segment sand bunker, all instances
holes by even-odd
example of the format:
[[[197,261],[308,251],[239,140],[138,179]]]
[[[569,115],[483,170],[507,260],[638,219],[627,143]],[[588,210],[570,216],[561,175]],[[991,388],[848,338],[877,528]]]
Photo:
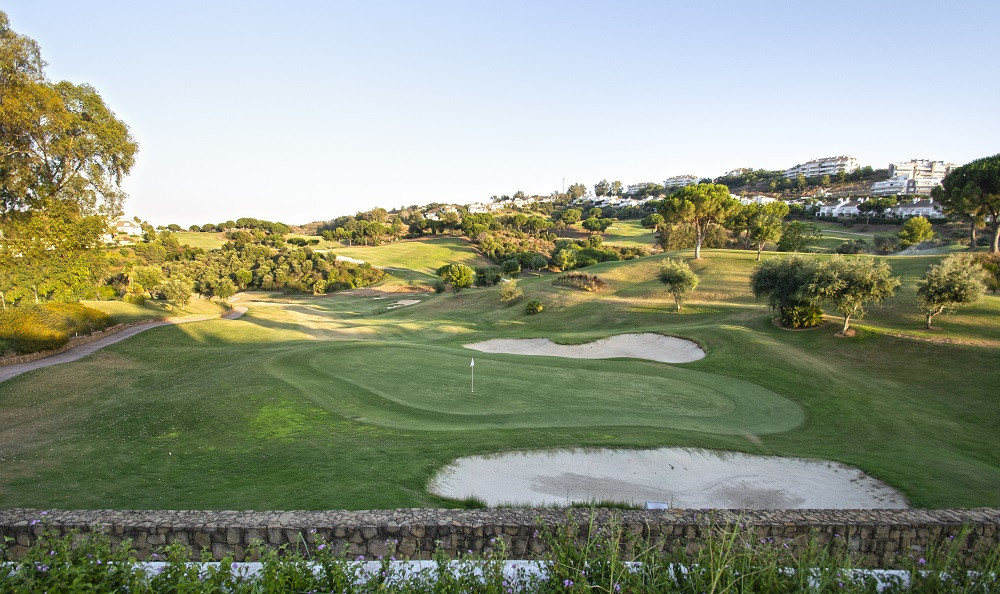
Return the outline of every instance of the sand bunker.
[[[833,462],[792,458],[756,456],[740,453],[681,448],[662,448],[654,450],[570,450],[508,453],[494,456],[477,456],[462,458],[441,470],[430,483],[429,490],[438,495],[458,499],[475,495],[491,506],[510,504],[531,505],[563,505],[575,502],[616,501],[641,505],[647,502],[662,502],[673,508],[784,509],[844,509],[905,508],[909,505],[898,491],[852,467]]]
[[[422,301],[418,299],[404,299],[396,301],[393,305],[387,306],[387,309],[393,309],[397,308],[416,304]]]
[[[705,357],[705,352],[696,343],[684,339],[653,333],[641,333],[639,334],[622,334],[579,345],[561,345],[544,338],[522,339],[496,339],[463,345],[468,348],[484,352],[589,359],[624,358],[637,358],[669,363],[682,363],[694,361]]]

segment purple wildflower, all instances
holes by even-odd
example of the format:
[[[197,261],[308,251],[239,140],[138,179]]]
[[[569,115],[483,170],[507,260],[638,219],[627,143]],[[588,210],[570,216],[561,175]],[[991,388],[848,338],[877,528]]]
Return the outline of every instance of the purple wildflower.
[[[573,586],[574,582],[572,580],[568,579],[567,579],[563,581],[564,588],[565,587],[569,587]]]
[[[35,519],[30,522],[30,526],[33,526],[39,523],[40,520],[36,519]]]
[[[926,564],[926,560],[924,557],[920,557],[918,560],[918,564],[921,565],[922,565]]]
[[[363,555],[358,555],[355,560],[356,561],[361,561],[365,560],[365,556]]]
[[[324,544],[320,544],[317,548],[318,550],[322,550],[325,549],[326,545]]]

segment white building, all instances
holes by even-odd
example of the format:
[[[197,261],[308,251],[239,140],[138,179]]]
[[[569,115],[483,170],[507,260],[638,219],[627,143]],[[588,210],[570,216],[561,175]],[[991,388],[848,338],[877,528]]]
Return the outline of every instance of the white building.
[[[941,218],[945,216],[940,205],[934,202],[933,199],[921,199],[915,197],[908,201],[903,201],[891,208],[887,209],[886,215],[907,218],[918,216],[922,216],[926,218]]]
[[[143,231],[140,225],[132,220],[124,219],[120,219],[114,223],[115,231],[120,234],[135,235],[142,235]]]
[[[939,186],[944,177],[957,165],[940,161],[921,160],[913,159],[907,162],[898,162],[889,164],[890,179],[874,183],[871,189],[872,195],[930,195],[934,188]]]
[[[846,199],[841,199],[836,203],[823,204],[820,207],[817,214],[821,216],[846,217],[853,217],[859,214],[858,206],[861,201]]]
[[[643,183],[627,185],[624,195],[633,195],[641,193],[646,190],[646,188],[652,185],[656,185],[655,182],[645,182]]]
[[[908,193],[910,179],[904,175],[891,177],[890,179],[873,183],[871,190],[871,194],[877,196],[895,195]]]
[[[837,156],[815,159],[795,166],[786,170],[785,177],[790,179],[795,178],[800,174],[806,177],[816,177],[826,175],[834,175],[841,172],[848,173],[858,170],[860,166],[856,158],[848,156]]]
[[[896,176],[905,175],[911,179],[929,179],[933,178],[942,179],[957,165],[950,163],[945,163],[942,161],[933,161],[925,159],[911,159],[910,161],[893,163],[889,164],[889,170],[890,176]]]
[[[756,196],[736,196],[731,194],[732,197],[738,200],[742,205],[755,204],[767,204],[778,201],[774,198],[760,195]]]
[[[668,188],[682,187],[697,184],[700,178],[693,175],[678,175],[666,179],[663,183],[664,188],[670,189]]]

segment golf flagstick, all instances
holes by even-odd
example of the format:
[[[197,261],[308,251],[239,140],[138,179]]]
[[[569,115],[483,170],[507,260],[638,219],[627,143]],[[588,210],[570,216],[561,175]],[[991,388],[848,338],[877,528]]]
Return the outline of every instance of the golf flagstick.
[[[471,361],[470,366],[472,382],[472,390],[471,390],[474,394],[474,357]]]

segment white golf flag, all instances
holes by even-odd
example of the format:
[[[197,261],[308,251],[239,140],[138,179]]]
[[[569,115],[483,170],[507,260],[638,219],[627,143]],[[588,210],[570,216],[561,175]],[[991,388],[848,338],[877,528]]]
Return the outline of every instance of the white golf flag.
[[[474,358],[471,360],[470,367],[474,367]]]

